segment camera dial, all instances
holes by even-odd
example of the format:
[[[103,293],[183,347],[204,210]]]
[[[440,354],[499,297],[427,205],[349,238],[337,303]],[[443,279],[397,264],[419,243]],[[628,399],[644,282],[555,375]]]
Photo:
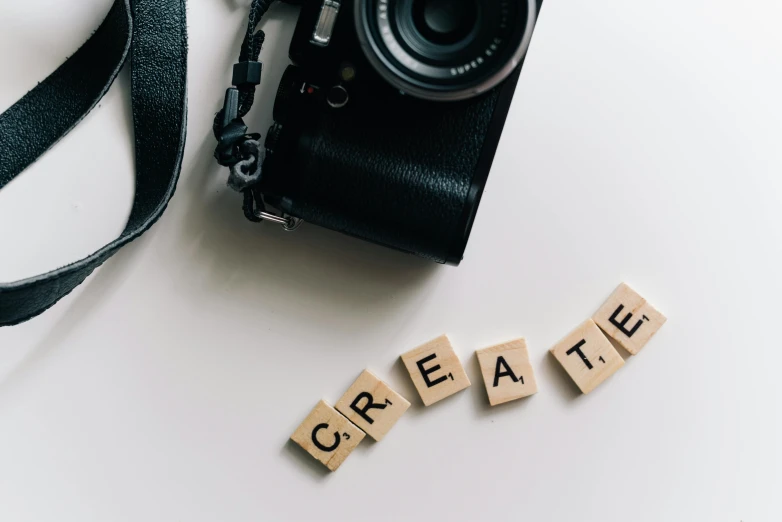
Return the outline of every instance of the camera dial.
[[[507,77],[519,64],[527,50],[535,23],[537,9],[535,0],[356,0],[354,12],[356,29],[363,51],[373,66],[384,79],[404,93],[428,100],[458,100],[472,97],[491,89]]]

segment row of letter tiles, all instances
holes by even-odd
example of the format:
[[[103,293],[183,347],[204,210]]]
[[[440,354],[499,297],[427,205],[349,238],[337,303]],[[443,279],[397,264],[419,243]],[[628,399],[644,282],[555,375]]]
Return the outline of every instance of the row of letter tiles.
[[[633,355],[637,354],[665,322],[666,318],[624,282],[614,292],[593,317],[583,323],[550,350],[584,394],[589,393],[624,365],[624,360],[606,337],[606,334]],[[381,440],[408,409],[411,403],[366,369],[336,404],[336,410],[321,400],[292,436],[292,440],[334,472],[364,437],[366,433],[377,441]],[[443,335],[400,356],[425,406],[429,406],[470,386],[470,381],[447,336]],[[525,340],[519,339],[476,351],[490,404],[494,406],[532,395],[538,391]]]
[[[336,409],[321,400],[290,438],[330,470],[335,471],[345,460],[367,434],[377,441],[381,440],[408,409],[411,404],[372,373],[366,369],[356,380],[336,404]]]

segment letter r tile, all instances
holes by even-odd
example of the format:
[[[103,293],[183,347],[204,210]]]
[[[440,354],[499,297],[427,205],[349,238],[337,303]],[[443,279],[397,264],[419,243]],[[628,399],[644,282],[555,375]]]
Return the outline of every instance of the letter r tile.
[[[380,441],[394,425],[410,406],[409,402],[368,370],[364,370],[336,404],[336,409],[375,440]]]
[[[636,355],[662,326],[666,321],[666,317],[658,311],[642,297],[627,285],[622,283],[612,294],[593,317],[595,322],[603,331],[631,354]]]
[[[313,457],[326,466],[329,470],[334,471],[338,468],[366,435],[326,402],[321,400],[310,413],[290,438],[299,445]]]
[[[551,354],[557,359],[583,393],[587,394],[594,389],[624,365],[624,360],[597,326],[592,319],[588,319],[569,334],[550,350]]]
[[[427,406],[433,404],[470,386],[470,381],[447,336],[444,335],[400,356],[423,402]]]

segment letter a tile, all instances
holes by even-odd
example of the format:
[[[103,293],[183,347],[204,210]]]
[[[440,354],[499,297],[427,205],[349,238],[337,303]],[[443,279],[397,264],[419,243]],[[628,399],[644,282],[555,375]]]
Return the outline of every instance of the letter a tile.
[[[402,355],[401,358],[409,373],[414,384],[420,395],[424,405],[428,406],[470,386],[470,382],[447,336],[444,335]]]
[[[624,365],[624,361],[614,347],[597,326],[592,319],[588,319],[550,350],[585,395],[590,392]]]
[[[534,394],[538,391],[534,374],[529,359],[526,343],[524,339],[518,339],[509,342],[476,351],[477,356],[491,406],[508,402]]]
[[[659,312],[642,297],[627,285],[622,283],[613,293],[593,317],[594,322],[613,339],[631,354],[636,355],[662,326],[666,321],[666,317]]]
[[[321,400],[292,435],[291,439],[332,471],[336,470],[363,439],[365,434],[337,411],[325,402]]]
[[[394,425],[410,406],[409,402],[368,370],[364,370],[361,374],[337,403],[336,409],[375,440],[380,441]]]

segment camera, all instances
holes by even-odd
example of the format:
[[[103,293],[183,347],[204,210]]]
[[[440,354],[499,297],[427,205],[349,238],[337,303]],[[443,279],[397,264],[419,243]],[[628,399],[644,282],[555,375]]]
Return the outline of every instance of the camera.
[[[343,233],[454,266],[461,261],[540,8],[539,0],[304,0],[289,50],[292,65],[286,70],[278,88],[273,111],[274,122],[267,135],[261,189],[267,202],[284,213]]]

